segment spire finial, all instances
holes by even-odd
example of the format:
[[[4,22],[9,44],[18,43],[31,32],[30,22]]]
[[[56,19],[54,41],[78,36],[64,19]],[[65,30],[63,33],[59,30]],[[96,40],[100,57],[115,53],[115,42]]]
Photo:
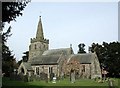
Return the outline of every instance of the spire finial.
[[[38,17],[42,18],[41,17],[42,12],[40,10],[40,16]]]

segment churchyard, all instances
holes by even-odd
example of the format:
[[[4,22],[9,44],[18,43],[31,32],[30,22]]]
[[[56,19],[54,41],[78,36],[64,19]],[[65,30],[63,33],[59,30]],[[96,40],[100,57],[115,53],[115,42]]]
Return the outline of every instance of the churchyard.
[[[61,86],[64,87],[64,86],[68,87],[66,86],[70,87],[74,87],[75,85],[75,87],[79,86],[80,88],[80,86],[84,88],[84,87],[99,88],[110,88],[109,85],[108,81],[100,82],[100,79],[95,79],[97,80],[93,79],[78,79],[74,81],[76,82],[72,83],[69,78],[62,79],[60,80],[56,80],[56,83],[53,83],[53,81],[49,81],[47,82],[44,80],[28,81],[30,82],[22,81],[18,81],[8,78],[4,77],[2,83],[3,86],[15,86],[13,87],[22,86],[39,87],[43,87],[42,88],[50,86],[52,87],[55,86]],[[120,81],[117,81],[120,79],[112,78],[110,79],[113,80],[114,84],[114,86],[117,86],[113,88],[119,88],[117,87]]]

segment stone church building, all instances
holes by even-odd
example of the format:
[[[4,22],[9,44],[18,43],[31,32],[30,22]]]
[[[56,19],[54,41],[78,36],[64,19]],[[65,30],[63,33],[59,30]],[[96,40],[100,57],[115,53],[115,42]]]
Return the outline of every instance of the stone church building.
[[[64,75],[70,75],[71,71],[74,71],[77,77],[80,78],[91,78],[100,77],[101,79],[101,71],[100,66],[97,55],[94,53],[76,54],[75,55],[71,46],[67,48],[51,49],[49,49],[49,40],[44,38],[43,27],[42,28],[41,16],[38,23],[36,38],[31,38],[31,44],[29,46],[29,58],[27,62],[22,62],[19,67],[18,70],[18,74],[22,73],[22,74],[26,75],[26,74],[30,75],[28,76],[35,75],[40,77],[43,72],[47,74],[48,78],[50,78],[50,74],[53,73],[54,73],[54,76],[59,77],[63,76]]]

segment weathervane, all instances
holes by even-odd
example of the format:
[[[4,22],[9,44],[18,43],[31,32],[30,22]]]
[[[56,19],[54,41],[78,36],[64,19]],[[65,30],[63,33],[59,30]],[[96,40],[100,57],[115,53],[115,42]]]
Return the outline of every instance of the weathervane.
[[[42,12],[40,10],[40,16],[38,17],[41,17]]]

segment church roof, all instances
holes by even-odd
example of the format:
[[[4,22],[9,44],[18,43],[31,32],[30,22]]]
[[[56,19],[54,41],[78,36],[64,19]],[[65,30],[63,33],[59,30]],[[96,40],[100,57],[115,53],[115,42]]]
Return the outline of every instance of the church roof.
[[[54,49],[48,50],[43,53],[43,55],[59,55],[63,54],[64,55],[68,55],[73,54],[73,52],[72,48],[62,48],[58,49]]]
[[[29,70],[33,70],[30,63],[26,62],[22,62],[25,68],[25,69]]]
[[[91,63],[93,58],[95,58],[95,53],[85,53],[83,54],[76,54],[71,56],[71,59],[76,59],[82,64],[90,64]]]
[[[33,60],[31,62],[32,65],[45,65],[58,64],[59,58],[60,60],[60,55],[41,55],[43,56],[33,58]]]

